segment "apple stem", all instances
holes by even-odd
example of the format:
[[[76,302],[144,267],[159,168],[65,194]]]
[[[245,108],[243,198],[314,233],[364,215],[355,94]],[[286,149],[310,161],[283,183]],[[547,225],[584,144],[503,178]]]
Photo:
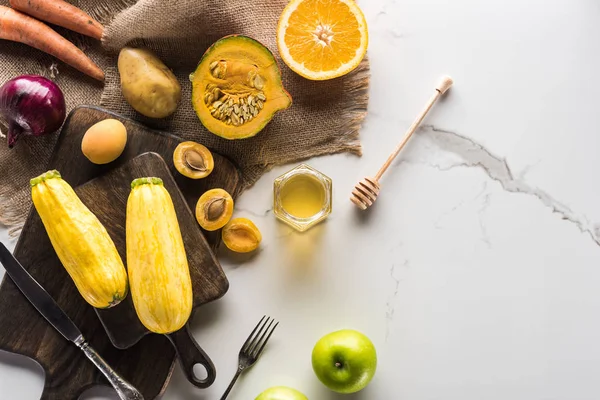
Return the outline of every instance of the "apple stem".
[[[337,368],[341,368],[342,366],[343,365],[339,362],[336,362],[335,365]]]

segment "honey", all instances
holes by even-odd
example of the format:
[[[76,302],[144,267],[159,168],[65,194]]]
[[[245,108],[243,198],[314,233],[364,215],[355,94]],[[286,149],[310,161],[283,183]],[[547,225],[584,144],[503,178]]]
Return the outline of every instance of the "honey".
[[[274,186],[274,214],[282,221],[301,231],[305,231],[326,218],[331,212],[331,198],[332,186],[331,179],[306,164],[302,164],[276,179]]]
[[[281,189],[281,204],[284,210],[294,217],[301,218],[310,218],[322,210],[325,199],[325,188],[316,178],[311,175],[301,175],[292,176]]]

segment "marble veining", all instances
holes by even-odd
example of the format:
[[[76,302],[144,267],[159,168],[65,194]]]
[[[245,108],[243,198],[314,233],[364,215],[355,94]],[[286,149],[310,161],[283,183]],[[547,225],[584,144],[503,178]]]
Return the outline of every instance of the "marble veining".
[[[392,263],[389,273],[391,280],[393,284],[393,291],[389,296],[386,305],[387,309],[386,310],[386,331],[385,340],[387,341],[389,337],[390,331],[390,323],[394,320],[395,306],[395,301],[397,296],[399,292],[401,280],[404,278],[396,275],[401,268],[404,269],[410,268],[409,260],[405,260],[401,263]]]
[[[506,160],[496,155],[479,143],[472,139],[456,132],[440,128],[433,125],[423,125],[418,134],[424,140],[436,146],[444,152],[450,153],[451,157],[441,157],[437,152],[434,157],[430,157],[427,151],[420,152],[413,147],[412,152],[395,165],[406,163],[421,163],[443,172],[456,168],[480,168],[490,179],[499,183],[505,191],[533,196],[554,213],[560,215],[562,219],[577,226],[581,232],[587,235],[600,247],[599,224],[590,222],[585,215],[575,212],[571,208],[540,188],[532,186],[526,182],[524,173],[516,174],[512,171]],[[486,202],[485,210],[490,201],[488,194]],[[426,150],[430,147],[425,145]]]

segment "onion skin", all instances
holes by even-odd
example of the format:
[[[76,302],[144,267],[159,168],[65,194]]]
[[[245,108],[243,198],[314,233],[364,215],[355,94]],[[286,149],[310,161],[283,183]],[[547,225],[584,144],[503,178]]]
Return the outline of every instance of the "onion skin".
[[[66,116],[66,106],[64,96],[61,90],[53,81],[38,75],[23,75],[10,80],[0,87],[0,117],[8,124],[8,147],[12,148],[21,135],[41,136],[55,132],[62,126]]]

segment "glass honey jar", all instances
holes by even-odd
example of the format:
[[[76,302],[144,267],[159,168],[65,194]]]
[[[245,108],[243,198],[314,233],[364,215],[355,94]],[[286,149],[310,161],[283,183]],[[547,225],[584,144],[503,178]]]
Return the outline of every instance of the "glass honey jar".
[[[327,218],[332,212],[332,179],[306,164],[302,164],[275,179],[274,184],[274,213],[276,217],[299,231],[305,231]]]

